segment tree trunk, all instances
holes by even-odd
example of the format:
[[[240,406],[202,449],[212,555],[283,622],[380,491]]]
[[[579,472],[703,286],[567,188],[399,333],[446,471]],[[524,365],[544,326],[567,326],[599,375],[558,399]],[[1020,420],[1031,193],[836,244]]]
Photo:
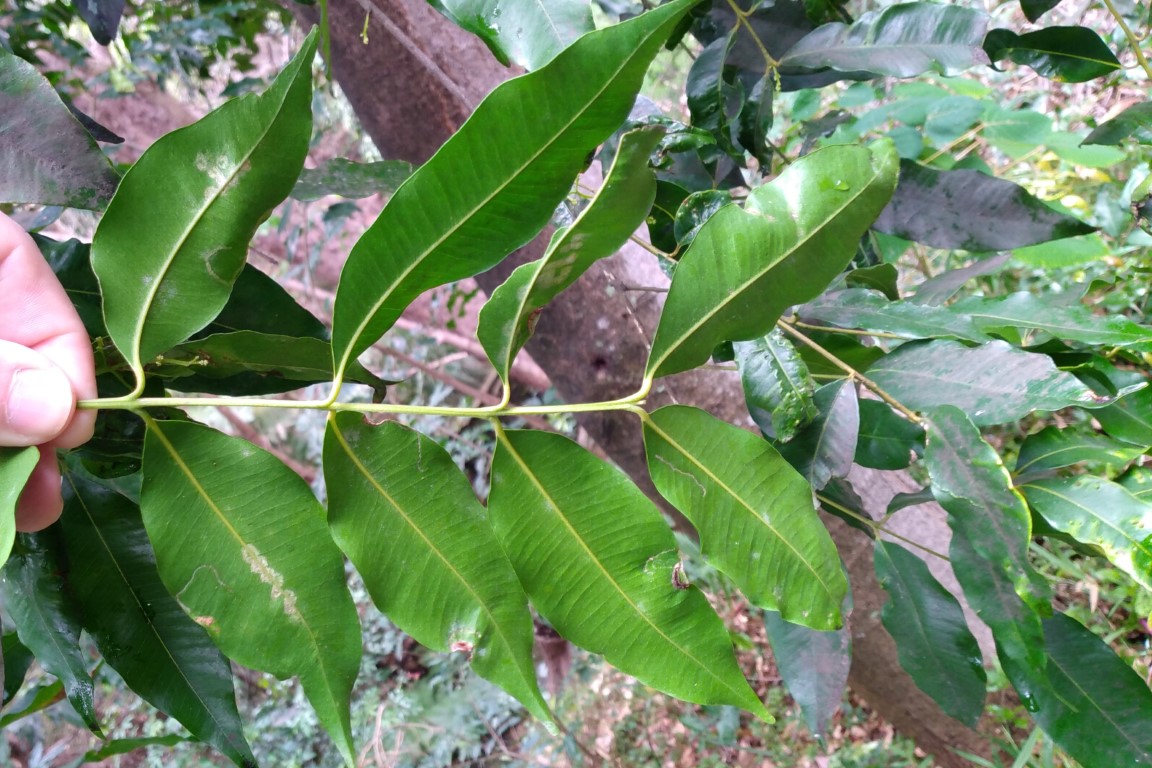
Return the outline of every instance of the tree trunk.
[[[487,92],[513,73],[499,65],[480,41],[443,19],[423,0],[329,0],[333,72],[367,132],[386,158],[424,162],[457,129]],[[568,402],[598,401],[629,394],[637,389],[662,302],[661,293],[634,289],[668,284],[652,255],[632,247],[601,263],[546,309],[527,348]],[[952,749],[988,756],[991,747],[983,736],[946,716],[898,665],[893,641],[877,619],[885,597],[872,572],[870,541],[832,520],[831,529],[851,577],[856,608],[851,618],[855,654],[849,683],[882,715],[945,766],[969,766]],[[696,371],[660,380],[647,405],[654,406],[670,402],[689,403],[738,424],[750,425],[738,380],[730,374]],[[626,413],[584,416],[580,422],[604,452],[653,497],[657,497],[647,473],[638,421]],[[544,241],[538,240],[477,280],[488,293],[519,263],[540,256]],[[872,475],[860,490],[872,510],[881,512],[894,491],[887,473]],[[944,515],[938,507],[921,506],[919,517],[939,523]],[[293,3],[293,10],[303,16],[312,11]],[[932,540],[931,545],[947,549],[947,541]],[[367,44],[361,39],[367,18]]]

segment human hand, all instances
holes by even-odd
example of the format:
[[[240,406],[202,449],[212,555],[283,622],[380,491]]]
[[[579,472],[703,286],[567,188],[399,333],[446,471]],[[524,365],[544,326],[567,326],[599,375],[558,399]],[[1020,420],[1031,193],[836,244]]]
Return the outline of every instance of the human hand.
[[[40,446],[40,460],[19,499],[16,520],[18,530],[35,531],[56,521],[62,511],[61,478],[54,449],[76,447],[92,437],[96,412],[75,410],[76,400],[96,397],[94,364],[89,338],[67,295],[30,237],[13,221],[0,212],[0,446]]]

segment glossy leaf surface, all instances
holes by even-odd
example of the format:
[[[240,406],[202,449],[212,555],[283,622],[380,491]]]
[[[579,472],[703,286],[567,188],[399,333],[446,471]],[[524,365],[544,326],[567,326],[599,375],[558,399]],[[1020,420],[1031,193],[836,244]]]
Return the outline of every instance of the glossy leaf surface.
[[[354,162],[344,158],[334,158],[313,169],[303,170],[290,194],[293,199],[307,202],[317,200],[329,194],[353,199],[364,198],[374,194],[389,196],[413,173],[413,166],[407,162],[395,160],[361,163]]]
[[[126,0],[76,0],[75,5],[77,10],[88,26],[95,40],[101,45],[107,46],[116,37]]]
[[[824,295],[798,309],[800,316],[808,322],[817,321],[840,327],[886,333],[909,339],[952,338],[974,341],[987,341],[991,340],[971,319],[948,308],[926,306],[908,301],[890,301],[876,290],[850,289]]]
[[[29,63],[0,46],[0,135],[5,139],[0,144],[0,201],[11,203],[34,203],[97,210],[103,208],[117,187],[118,176],[96,143],[61,100],[51,84]]]
[[[15,623],[20,642],[32,652],[44,670],[60,681],[70,703],[85,725],[98,736],[102,736],[99,720],[93,701],[94,685],[86,666],[88,660],[79,645],[81,622],[77,605],[67,590],[63,575],[64,570],[57,529],[49,529],[36,534],[20,534],[3,571],[4,600],[8,617]]]
[[[963,409],[977,425],[991,425],[1014,421],[1033,411],[1054,411],[1068,406],[1097,407],[1107,404],[1110,399],[1099,397],[1072,375],[1058,370],[1048,356],[1020,351],[1005,342],[997,341],[971,348],[954,341],[936,340],[906,344],[873,365],[867,374],[874,382],[904,404],[916,410],[924,410],[949,405]]]
[[[1079,83],[1116,73],[1122,66],[1114,54],[1097,33],[1086,27],[1074,26],[1053,26],[1020,35],[1008,29],[995,29],[989,32],[982,45],[991,61],[996,62],[1006,58],[1017,64],[1028,66],[1044,77],[1061,82]]]
[[[826,385],[817,391],[814,401],[819,415],[794,440],[780,447],[781,453],[816,490],[821,490],[834,478],[847,477],[857,450],[859,423],[858,400],[854,383],[848,379]]]
[[[376,605],[403,630],[425,646],[440,651],[463,651],[469,655],[474,670],[518,698],[538,719],[552,719],[537,685],[533,662],[533,626],[526,597],[468,481],[445,450],[428,437],[392,421],[371,427],[359,414],[343,413],[329,420],[324,449],[325,479],[329,494],[329,523],[336,541],[360,572]]]
[[[1140,456],[1145,448],[1124,443],[1100,434],[1080,432],[1072,429],[1050,426],[1026,438],[1019,451],[1015,470],[1017,474],[1063,467],[1082,462],[1096,462],[1122,466]]]
[[[91,263],[100,283],[108,331],[120,352],[136,368],[202,329],[222,310],[246,260],[248,244],[259,225],[292,188],[301,169],[311,135],[311,65],[316,43],[315,31],[264,94],[232,100],[194,124],[169,134],[153,144],[127,173],[93,237]],[[141,229],[140,219],[147,218],[149,226]]]
[[[787,442],[817,415],[818,411],[814,403],[815,383],[803,359],[778,328],[762,338],[733,344],[749,414],[764,434],[781,442]]]
[[[328,338],[327,327],[301,305],[275,280],[248,263],[241,272],[224,307],[208,326],[193,338],[219,333],[243,331],[298,337]]]
[[[489,514],[493,527],[535,607],[563,636],[647,684],[685,700],[705,704],[731,704],[772,720],[738,668],[728,633],[699,590],[683,582],[679,556],[673,535],[656,508],[625,476],[563,436],[551,433],[511,431],[501,434],[493,461]]]
[[[349,698],[359,666],[361,647],[357,614],[345,582],[342,554],[330,538],[323,510],[304,481],[268,453],[246,442],[193,422],[150,422],[145,442],[141,511],[165,587],[229,658],[280,677],[298,676],[304,691],[347,763],[354,763],[349,720]]]
[[[1152,327],[1142,326],[1119,314],[1100,315],[1081,304],[1062,304],[1025,292],[1016,292],[1006,296],[993,298],[971,297],[951,305],[952,311],[969,316],[985,331],[992,332],[999,328],[1008,327],[1045,332],[1059,339],[1082,342],[1087,344],[1130,348],[1139,351],[1152,351]]]
[[[1142,144],[1152,144],[1152,102],[1142,102],[1129,107],[1112,119],[1101,124],[1084,139],[1083,144],[1116,145],[1130,138]]]
[[[959,6],[924,2],[915,2],[891,6],[881,11],[862,14],[853,24],[834,22],[819,27],[792,46],[780,60],[781,67],[829,68],[843,71],[863,70],[892,77],[911,77],[928,72],[955,74],[988,61],[980,45],[985,36],[988,20],[983,12]]]
[[[653,412],[643,425],[649,471],[659,492],[691,521],[699,533],[702,552],[711,564],[728,576],[755,606],[777,612],[786,620],[820,630],[833,629],[841,625],[840,606],[847,589],[836,548],[816,513],[810,486],[765,440],[697,409],[684,406],[669,406]]]
[[[964,413],[951,406],[935,410],[928,424],[925,458],[935,498],[946,511],[953,534],[950,546],[951,564],[971,607],[992,630],[1002,662],[1013,682],[1017,682],[1017,669],[1044,667],[1043,636],[1039,612],[1048,612],[1048,584],[1029,564],[1027,554],[1031,533],[1031,520],[1023,498],[1016,491],[1000,458]]]
[[[137,505],[72,468],[64,477],[65,507],[61,522],[62,539],[70,562],[68,586],[82,612],[85,630],[93,637],[105,661],[117,671],[134,692],[185,726],[195,737],[217,748],[239,766],[255,766],[255,760],[245,739],[235,702],[231,669],[226,659],[216,649],[204,628],[188,617],[162,584]]]
[[[886,403],[870,399],[860,399],[858,404],[859,412],[859,427],[855,455],[855,463],[874,469],[893,470],[907,468],[915,456],[922,454],[924,442],[924,429],[918,425],[899,415]]]
[[[662,127],[650,126],[627,133],[621,138],[615,159],[600,189],[571,225],[557,231],[542,259],[519,267],[492,295],[480,312],[477,336],[505,385],[509,382],[512,361],[531,335],[538,313],[556,296],[575,281],[596,261],[614,254],[643,222],[655,198],[655,174],[648,168],[649,156],[665,133]]]
[[[909,161],[902,161],[900,171],[900,182],[891,202],[875,222],[874,228],[879,231],[939,248],[978,251],[1004,250],[1092,232],[1095,228],[1049,207],[1018,185],[974,170],[937,170]]]
[[[590,32],[594,27],[589,3],[584,0],[430,0],[433,5],[459,26],[480,37],[502,63],[514,62],[528,70],[539,69],[584,33]]]
[[[706,361],[719,342],[751,339],[767,334],[786,307],[813,299],[850,261],[864,232],[891,196],[895,182],[897,159],[891,143],[881,142],[870,147],[838,146],[815,151],[789,166],[770,183],[753,191],[745,208],[726,206],[704,224],[676,269],[647,364],[646,375],[654,378],[694,368]]]
[[[1037,711],[1032,714],[1048,736],[1083,766],[1152,766],[1152,731],[1146,726],[1152,719],[1152,696],[1146,683],[1104,642],[1075,620],[1064,614],[1044,621],[1044,633],[1049,656],[1044,678],[1034,688]]]
[[[487,96],[464,126],[396,192],[375,222],[356,243],[343,269],[334,309],[333,344],[338,377],[358,354],[389,329],[407,305],[424,290],[489,269],[513,250],[530,240],[546,223],[584,165],[587,154],[612,133],[628,115],[650,61],[695,0],[677,0],[623,23],[586,35],[542,69],[504,83]]]
[[[1022,486],[1021,490],[1031,507],[1052,527],[1069,535],[1077,541],[1099,548],[1113,565],[1128,574],[1146,589],[1152,589],[1152,505],[1134,496],[1121,485],[1096,476],[1086,475],[1073,478],[1052,478],[1032,480]]]
[[[1099,409],[1093,415],[1108,434],[1123,441],[1142,446],[1152,445],[1152,388],[1147,387],[1125,395],[1114,402]]]
[[[1142,466],[1134,466],[1117,481],[1134,496],[1139,499],[1146,502],[1152,502],[1152,467]]]
[[[3,634],[0,640],[0,654],[3,666],[3,694],[0,698],[0,709],[8,705],[19,691],[23,684],[28,670],[35,659],[31,651],[19,641],[18,635],[14,630]]]
[[[0,447],[0,567],[6,562],[14,544],[16,535],[16,507],[21,493],[40,457],[40,452],[34,445],[22,448]]]
[[[833,631],[817,631],[783,620],[776,612],[766,611],[764,615],[764,624],[774,659],[790,695],[800,705],[806,725],[815,736],[826,734],[842,701],[852,661],[851,631],[846,627]]]
[[[954,596],[937,581],[921,558],[902,547],[891,542],[879,541],[874,549],[874,562],[877,578],[890,597],[881,612],[882,622],[895,641],[900,663],[920,688],[931,696],[949,716],[974,727],[983,710],[986,678],[980,648],[968,627],[961,606]]]

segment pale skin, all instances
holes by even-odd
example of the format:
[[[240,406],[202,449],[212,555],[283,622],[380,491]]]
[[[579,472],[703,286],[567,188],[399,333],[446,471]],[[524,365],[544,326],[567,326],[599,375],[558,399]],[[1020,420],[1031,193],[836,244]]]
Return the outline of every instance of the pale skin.
[[[21,495],[17,511],[17,530],[34,531],[48,526],[58,518],[62,510],[61,479],[54,449],[76,447],[92,437],[96,412],[75,410],[76,400],[96,397],[95,371],[90,341],[81,321],[60,283],[30,237],[13,221],[0,212],[0,446],[40,446],[40,461]]]

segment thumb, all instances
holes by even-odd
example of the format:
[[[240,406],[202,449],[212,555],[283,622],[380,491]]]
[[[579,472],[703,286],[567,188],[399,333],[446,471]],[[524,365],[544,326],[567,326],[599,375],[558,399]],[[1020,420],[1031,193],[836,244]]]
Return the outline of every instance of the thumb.
[[[67,426],[72,416],[75,404],[75,395],[70,381],[63,371],[42,354],[12,342],[0,341],[0,446],[22,446],[43,444],[57,437]]]

